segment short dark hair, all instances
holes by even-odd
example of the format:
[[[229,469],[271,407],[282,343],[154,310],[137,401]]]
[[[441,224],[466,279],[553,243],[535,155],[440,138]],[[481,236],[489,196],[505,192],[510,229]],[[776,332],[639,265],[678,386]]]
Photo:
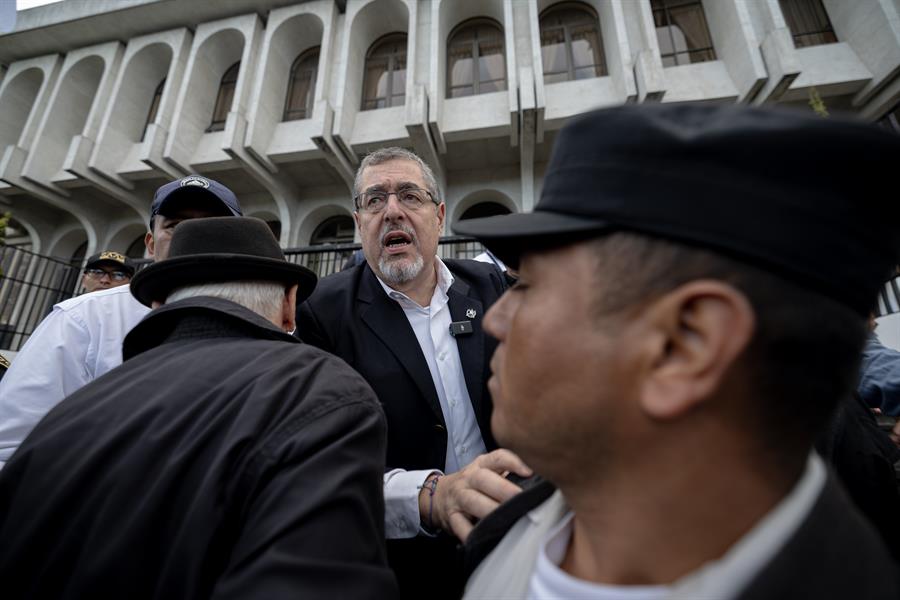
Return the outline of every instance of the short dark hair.
[[[597,315],[633,310],[688,282],[699,279],[714,279],[730,284],[746,296],[755,313],[757,330],[739,361],[748,384],[761,401],[748,409],[761,428],[760,435],[775,448],[806,449],[829,418],[837,403],[851,394],[856,384],[861,351],[867,334],[865,319],[849,307],[821,294],[801,287],[765,269],[706,249],[630,232],[618,232],[593,240],[599,261],[598,269],[607,284],[598,296]]]
[[[354,187],[354,196],[361,194],[363,190],[361,189],[363,172],[369,167],[396,160],[405,160],[415,163],[420,169],[427,190],[436,202],[440,202],[436,179],[431,168],[423,159],[411,151],[398,147],[386,147],[373,151],[363,158],[355,174]]]

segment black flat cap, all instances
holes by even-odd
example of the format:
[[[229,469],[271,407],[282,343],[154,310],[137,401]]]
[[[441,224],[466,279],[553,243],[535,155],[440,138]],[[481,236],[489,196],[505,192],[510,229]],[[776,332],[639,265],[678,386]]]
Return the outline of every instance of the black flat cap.
[[[298,284],[297,300],[298,304],[309,296],[315,288],[317,277],[310,269],[286,261],[278,242],[264,221],[250,217],[211,217],[186,220],[178,225],[173,234],[167,259],[150,265],[135,275],[130,284],[131,294],[144,305],[151,306],[154,301],[164,302],[170,292],[181,287],[206,283],[241,281],[271,281],[289,285]]]
[[[896,189],[896,170],[900,162],[900,137],[868,124],[791,111],[733,106],[685,105],[632,105],[597,111],[572,120],[560,131],[547,169],[540,201],[533,212],[461,221],[453,226],[457,233],[473,236],[513,268],[523,252],[622,230],[641,232],[715,250],[766,269],[841,301],[865,315],[873,308],[879,288],[900,257],[900,209]]]

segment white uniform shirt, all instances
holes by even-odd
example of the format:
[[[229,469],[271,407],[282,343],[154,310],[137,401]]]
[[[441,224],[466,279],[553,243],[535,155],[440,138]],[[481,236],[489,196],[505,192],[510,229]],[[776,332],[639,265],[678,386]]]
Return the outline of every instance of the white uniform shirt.
[[[456,340],[448,331],[452,320],[448,303],[448,291],[454,280],[453,275],[441,260],[435,256],[437,268],[437,283],[429,305],[424,308],[404,294],[393,289],[378,279],[386,294],[401,306],[415,334],[428,366],[442,410],[448,437],[445,472],[452,473],[466,466],[486,450],[467,389]],[[414,537],[421,532],[418,505],[419,488],[430,474],[440,470],[436,468],[431,470],[405,471],[397,468],[384,475],[386,537],[390,539]]]
[[[0,469],[5,464],[32,429],[57,403],[89,382],[122,363],[122,344],[126,333],[151,310],[132,297],[128,284],[113,288],[86,294],[58,303],[36,329],[16,357],[0,384]]]

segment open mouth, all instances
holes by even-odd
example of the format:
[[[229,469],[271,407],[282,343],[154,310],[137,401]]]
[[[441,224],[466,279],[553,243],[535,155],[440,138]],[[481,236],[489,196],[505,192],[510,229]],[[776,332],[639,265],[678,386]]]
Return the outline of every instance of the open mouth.
[[[412,245],[412,240],[410,235],[402,231],[391,231],[383,237],[382,242],[383,246],[390,252],[400,252]]]

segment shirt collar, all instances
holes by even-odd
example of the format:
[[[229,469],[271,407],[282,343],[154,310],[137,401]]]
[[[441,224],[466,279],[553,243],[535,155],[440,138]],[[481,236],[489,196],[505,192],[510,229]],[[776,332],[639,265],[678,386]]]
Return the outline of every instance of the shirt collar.
[[[439,293],[441,301],[446,301],[448,297],[448,292],[454,281],[454,276],[439,257],[435,256],[435,261],[437,277],[437,283],[434,294],[431,296],[434,301],[435,295]],[[377,280],[388,297],[398,301],[402,300],[417,305],[419,305],[405,294],[390,287],[376,274],[375,275]]]
[[[746,534],[719,559],[706,564],[673,584],[672,598],[690,598],[701,597],[732,598],[737,596],[772,559],[801,525],[818,498],[826,482],[826,469],[821,458],[813,452],[809,456],[802,476],[786,496]]]

